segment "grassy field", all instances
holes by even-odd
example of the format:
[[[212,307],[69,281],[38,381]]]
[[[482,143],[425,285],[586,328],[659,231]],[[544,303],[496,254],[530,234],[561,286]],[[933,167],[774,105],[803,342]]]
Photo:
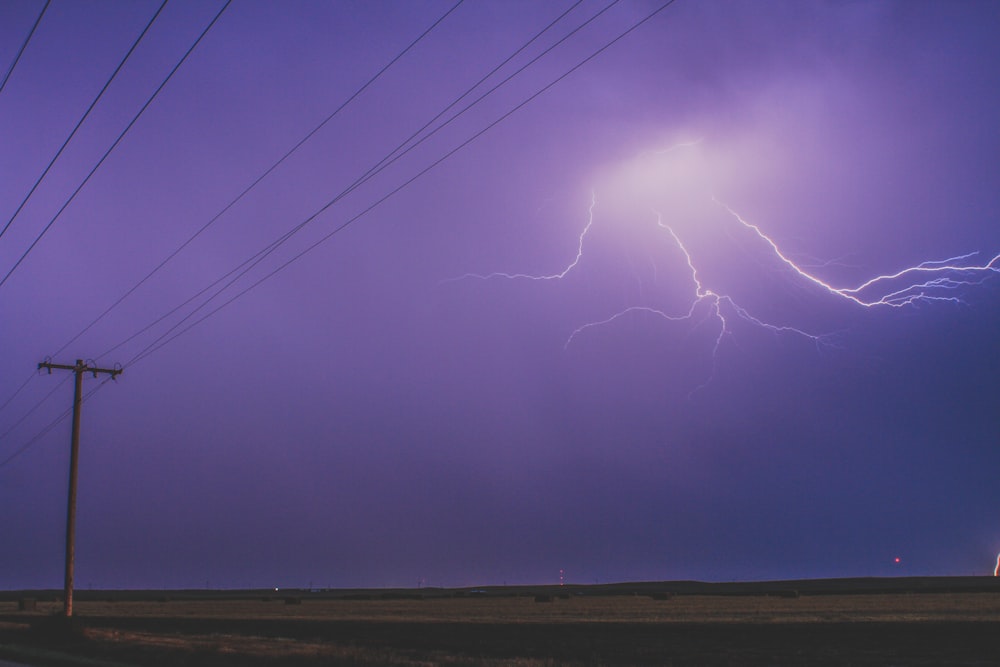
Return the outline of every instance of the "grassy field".
[[[1000,591],[919,593],[680,595],[592,595],[581,589],[562,596],[558,591],[516,595],[433,595],[426,599],[355,599],[300,596],[227,599],[222,595],[191,598],[78,600],[74,628],[58,628],[58,602],[38,602],[33,611],[19,611],[17,601],[0,601],[0,655],[32,664],[151,665],[381,665],[407,667],[422,665],[518,666],[643,665],[1000,665]]]

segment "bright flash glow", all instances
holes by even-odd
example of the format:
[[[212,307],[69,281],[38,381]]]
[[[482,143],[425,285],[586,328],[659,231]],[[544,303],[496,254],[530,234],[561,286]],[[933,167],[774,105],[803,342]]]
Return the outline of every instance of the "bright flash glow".
[[[693,147],[698,145],[703,141],[703,137],[692,141],[683,142],[673,145],[665,149],[652,151],[655,155],[665,155],[681,149]]]
[[[1000,554],[998,554],[996,568],[995,566],[994,576],[996,576],[1000,577]]]

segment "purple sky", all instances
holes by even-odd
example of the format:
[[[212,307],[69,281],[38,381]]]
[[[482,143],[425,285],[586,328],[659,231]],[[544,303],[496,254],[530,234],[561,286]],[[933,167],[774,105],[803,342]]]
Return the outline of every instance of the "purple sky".
[[[552,582],[657,579],[733,580],[838,576],[990,574],[1000,550],[1000,388],[1000,276],[988,269],[914,272],[877,284],[854,300],[840,290],[926,262],[980,252],[950,264],[983,267],[1000,251],[1000,42],[1000,4],[994,2],[678,1],[301,259],[152,354],[130,364],[191,306],[99,357],[312,215],[573,3],[467,0],[161,271],[68,347],[63,346],[224,207],[451,7],[454,2],[274,2],[235,0],[0,291],[0,402],[8,399],[44,358],[126,364],[123,377],[94,393],[83,409],[77,552],[77,587],[414,586]],[[0,224],[8,220],[160,4],[53,1],[0,94]],[[171,0],[0,242],[0,276],[7,273],[223,5]],[[198,318],[333,231],[579,63],[660,4],[624,0],[316,219],[192,319]],[[61,587],[69,424],[64,420],[0,468],[0,588]],[[71,405],[71,381],[28,414],[68,373],[34,376],[0,414],[0,461],[13,455]],[[43,5],[39,0],[0,2],[0,74],[11,64]],[[461,108],[605,6],[587,0],[520,54]]]

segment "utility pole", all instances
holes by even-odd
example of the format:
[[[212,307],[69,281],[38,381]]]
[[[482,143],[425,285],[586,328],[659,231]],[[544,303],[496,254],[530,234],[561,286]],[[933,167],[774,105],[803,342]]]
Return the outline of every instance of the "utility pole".
[[[95,378],[100,374],[108,374],[113,378],[122,373],[120,368],[104,369],[89,365],[78,359],[74,365],[65,365],[42,362],[38,364],[38,369],[46,368],[51,373],[53,369],[74,371],[75,379],[70,460],[66,537],[64,593],[64,617],[72,617],[76,510],[77,480],[80,420],[82,401],[82,381],[84,373],[92,373]]]

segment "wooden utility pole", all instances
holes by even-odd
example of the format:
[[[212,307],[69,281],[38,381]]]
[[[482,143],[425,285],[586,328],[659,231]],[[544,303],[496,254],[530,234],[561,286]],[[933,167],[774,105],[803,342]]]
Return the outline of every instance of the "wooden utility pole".
[[[64,365],[42,362],[38,364],[38,369],[46,368],[51,373],[53,369],[73,371],[75,376],[70,462],[66,539],[64,592],[64,614],[67,618],[72,616],[76,509],[77,481],[80,421],[82,401],[82,381],[84,373],[92,373],[95,378],[100,374],[107,374],[114,378],[122,372],[121,368],[111,369],[104,369],[89,365],[78,359],[74,365]]]

